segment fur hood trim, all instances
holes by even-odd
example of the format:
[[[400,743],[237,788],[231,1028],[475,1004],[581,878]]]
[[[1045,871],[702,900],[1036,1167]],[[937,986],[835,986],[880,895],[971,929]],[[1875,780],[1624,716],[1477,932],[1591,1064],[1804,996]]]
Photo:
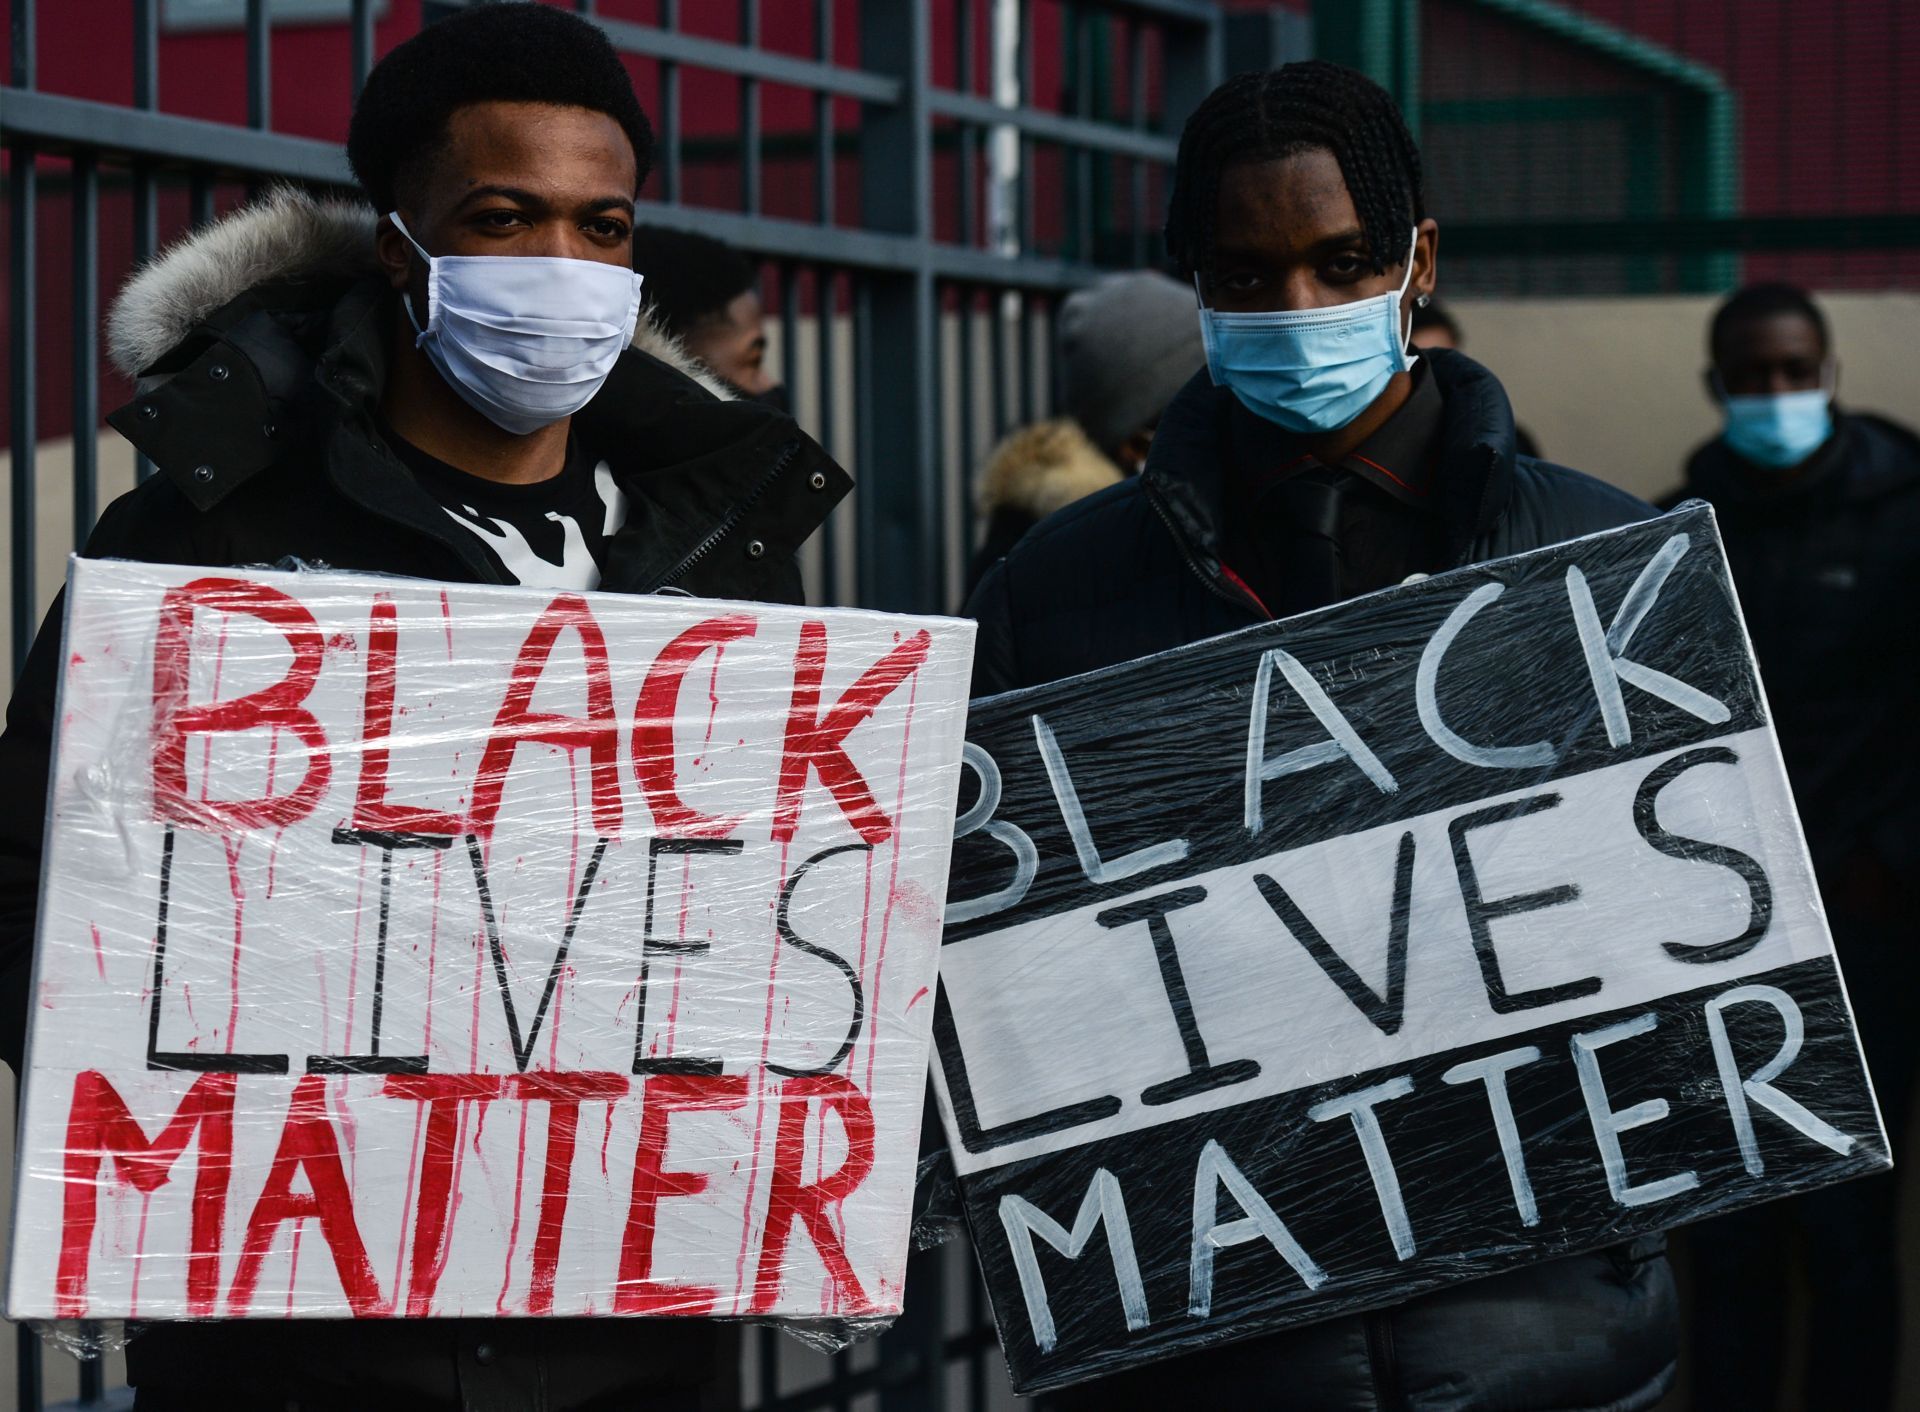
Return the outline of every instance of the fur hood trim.
[[[377,216],[367,204],[343,199],[317,197],[300,188],[281,185],[257,201],[171,244],[131,278],[113,303],[106,325],[108,350],[115,367],[132,379],[185,339],[199,322],[248,290],[270,282],[301,277],[353,278],[377,272],[373,245]],[[688,375],[721,400],[732,400],[736,395],[687,353],[681,344],[654,323],[651,308],[644,303],[631,345]]]
[[[988,516],[1000,509],[1020,510],[1038,519],[1125,478],[1121,470],[1097,448],[1072,418],[1062,418],[1039,423],[1013,432],[994,449],[983,471],[980,494],[981,512]]]

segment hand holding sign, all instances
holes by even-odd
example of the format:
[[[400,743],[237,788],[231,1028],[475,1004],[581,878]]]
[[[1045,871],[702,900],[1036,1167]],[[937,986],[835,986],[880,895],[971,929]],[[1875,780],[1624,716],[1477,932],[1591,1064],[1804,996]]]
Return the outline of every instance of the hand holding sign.
[[[943,1114],[1016,1387],[1041,1391],[1219,1341],[1403,1300],[1439,1285],[1660,1230],[1708,1213],[1884,1168],[1889,1161],[1791,800],[1710,513],[1701,509],[1436,578],[1084,677],[976,704],[965,755],[980,792],[959,823],[936,1035]]]

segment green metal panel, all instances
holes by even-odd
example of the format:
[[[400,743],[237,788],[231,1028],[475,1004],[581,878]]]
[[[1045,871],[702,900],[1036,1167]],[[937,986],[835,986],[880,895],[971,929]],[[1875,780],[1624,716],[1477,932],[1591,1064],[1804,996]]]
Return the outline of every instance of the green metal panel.
[[[1417,139],[1421,117],[1419,100],[1420,24],[1419,0],[1316,0],[1313,7],[1314,39],[1317,56],[1350,66],[1372,77],[1395,98]]]

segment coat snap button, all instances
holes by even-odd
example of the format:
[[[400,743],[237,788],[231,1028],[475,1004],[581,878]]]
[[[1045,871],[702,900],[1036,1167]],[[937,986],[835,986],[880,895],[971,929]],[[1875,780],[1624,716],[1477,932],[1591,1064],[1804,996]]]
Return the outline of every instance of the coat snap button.
[[[763,541],[754,538],[747,543],[746,550],[748,557],[756,560],[762,558],[766,552],[766,547]]]
[[[159,409],[153,403],[144,403],[139,406],[139,414],[142,419],[149,421],[157,419],[159,415]]]
[[[495,1354],[491,1344],[481,1343],[476,1347],[474,1355],[476,1362],[484,1366],[489,1365],[494,1361]]]
[[[824,489],[827,483],[827,478],[823,472],[815,471],[809,477],[809,486],[816,491]]]
[[[209,375],[212,380],[219,382],[227,380],[230,374],[226,365],[220,364],[214,364],[209,369]]]
[[[215,472],[211,466],[203,464],[195,468],[192,473],[195,480],[201,483],[209,483],[215,479]]]

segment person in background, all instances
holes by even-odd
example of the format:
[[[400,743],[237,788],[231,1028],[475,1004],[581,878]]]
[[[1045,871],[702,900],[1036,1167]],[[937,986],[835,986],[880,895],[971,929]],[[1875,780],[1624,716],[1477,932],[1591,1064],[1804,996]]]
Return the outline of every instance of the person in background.
[[[1457,320],[1436,298],[1413,310],[1411,341],[1412,347],[1424,351],[1434,349],[1461,350],[1464,346],[1464,334]],[[1521,453],[1538,459],[1542,456],[1537,441],[1527,429],[1515,424],[1516,447]]]
[[[642,275],[644,303],[656,326],[675,339],[734,395],[789,411],[787,388],[772,379],[765,366],[768,342],[756,263],[723,241],[690,232],[644,225],[634,228],[634,268]]]
[[[1018,430],[997,445],[983,468],[979,496],[987,531],[968,572],[967,592],[1035,523],[1076,500],[1137,473],[1144,464],[1162,411],[1205,361],[1190,288],[1156,271],[1113,273],[1066,298],[1058,316],[1058,354],[1065,415]]]
[[[1692,453],[1679,498],[1703,498],[1715,508],[1895,1161],[1901,1157],[1917,1056],[1911,1013],[1920,914],[1920,666],[1905,619],[1920,596],[1920,437],[1892,421],[1836,406],[1839,367],[1825,317],[1804,291],[1784,284],[1755,284],[1726,299],[1710,322],[1707,390],[1723,416],[1723,432]],[[1694,1407],[1703,1411],[1777,1406],[1782,1381],[1793,1234],[1799,1232],[1807,1277],[1805,1383],[1793,1405],[1883,1410],[1890,1405],[1901,1323],[1895,1174],[1884,1174],[1733,1213],[1692,1228]]]
[[[1169,256],[1198,289],[1208,365],[1166,407],[1143,472],[1045,519],[989,572],[967,607],[979,623],[973,694],[986,695],[1095,670],[1451,568],[1491,560],[1641,520],[1652,510],[1624,492],[1517,452],[1508,401],[1494,376],[1456,351],[1408,355],[1408,306],[1428,297],[1436,282],[1439,226],[1425,213],[1419,153],[1391,97],[1359,72],[1317,60],[1231,78],[1196,109],[1180,139],[1166,232]],[[1677,1373],[1676,1294],[1660,1236],[1482,1278],[1389,1307],[1210,1349],[1053,1394],[1057,1407],[1543,1409],[1645,1409],[1660,1399]]]
[[[621,60],[598,27],[552,6],[501,3],[462,10],[394,48],[369,75],[351,118],[346,155],[370,206],[284,191],[191,235],[141,272],[118,298],[108,328],[116,364],[141,378],[139,397],[110,420],[157,464],[158,473],[108,507],[87,543],[86,556],[205,566],[303,563],[451,582],[650,594],[666,585],[701,597],[800,602],[797,550],[851,486],[848,477],[783,414],[704,391],[674,348],[644,325],[630,252],[633,203],[652,159],[652,133]],[[737,1336],[713,1320],[383,1319],[151,1323],[125,1347],[138,1412],[217,1408],[232,1412],[636,1408],[673,1412],[737,1405]],[[56,600],[15,685],[0,753],[0,1056],[20,1070],[64,616]]]

